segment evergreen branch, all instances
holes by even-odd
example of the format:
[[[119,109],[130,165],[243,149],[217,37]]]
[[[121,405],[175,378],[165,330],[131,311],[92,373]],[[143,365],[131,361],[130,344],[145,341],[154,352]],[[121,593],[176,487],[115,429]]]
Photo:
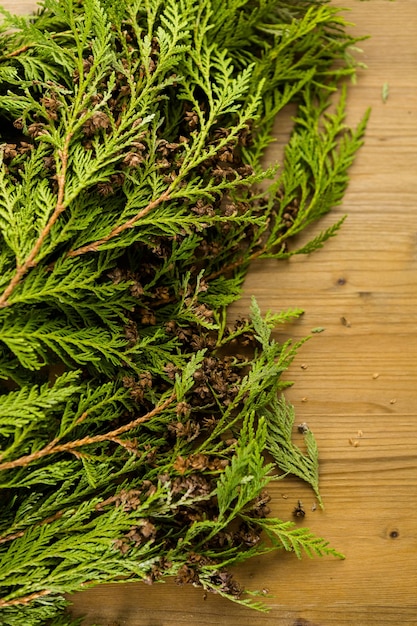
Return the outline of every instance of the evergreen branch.
[[[60,165],[57,176],[58,188],[57,199],[55,208],[48,222],[36,241],[30,253],[24,262],[16,267],[16,272],[6,288],[0,296],[0,308],[4,308],[10,305],[8,299],[18,285],[29,270],[37,265],[36,258],[46,238],[52,229],[55,223],[66,208],[64,201],[65,195],[65,185],[68,162],[69,146],[74,133],[70,132],[66,135],[62,150],[58,152],[60,159]]]
[[[297,476],[311,485],[322,509],[323,505],[319,489],[319,471],[318,448],[313,434],[309,429],[305,434],[305,440],[307,447],[307,453],[303,454],[301,450],[292,442],[292,430],[295,418],[294,408],[282,398],[273,400],[272,406],[267,411],[267,426],[268,430],[267,441],[267,447],[280,469],[287,473]]]
[[[0,56],[0,62],[7,59],[11,59],[17,57],[38,45],[34,42],[29,42],[10,52],[5,53],[5,54]],[[53,40],[57,35],[53,33],[49,33],[50,40]],[[3,10],[0,11],[4,14],[8,14]]]
[[[18,56],[33,47],[34,44],[25,44],[19,48],[0,57],[0,61],[8,58],[12,58]]]
[[[0,544],[6,543],[10,541],[14,541],[16,539],[23,537],[26,531],[22,530],[23,531],[16,532],[12,534],[2,537],[0,537]],[[61,518],[64,512],[62,510],[49,517],[36,523],[36,526],[40,526],[51,523]]]
[[[135,419],[126,424],[106,433],[93,436],[87,436],[81,439],[75,441],[59,444],[59,438],[55,438],[46,446],[42,449],[14,460],[0,463],[0,471],[4,471],[20,467],[24,467],[47,456],[60,453],[68,452],[73,453],[80,447],[111,441],[116,442],[117,438],[122,434],[130,431],[142,424],[150,420],[162,412],[174,402],[177,395],[173,394],[164,401],[146,414]],[[79,424],[87,418],[87,411],[79,418]]]
[[[119,235],[123,232],[134,227],[138,221],[139,221],[161,204],[169,200],[171,189],[169,186],[158,198],[148,203],[149,204],[138,213],[127,221],[111,230],[109,234],[99,240],[74,250],[68,252],[68,257],[74,257],[91,252],[97,251],[99,247]]]
[[[52,590],[45,589],[43,590],[29,594],[26,596],[9,600],[4,600],[0,599],[0,608],[6,608],[21,605],[27,605],[39,599],[54,593]]]
[[[342,559],[346,558],[342,554],[330,546],[327,541],[319,537],[314,536],[308,528],[297,528],[293,522],[284,522],[278,519],[268,518],[255,521],[267,534],[269,538],[274,544],[284,548],[285,550],[294,552],[298,558],[301,558],[303,553],[310,557],[317,556],[322,557],[327,555],[331,555]],[[248,523],[253,520],[247,519]]]
[[[328,239],[336,235],[343,224],[347,216],[343,216],[342,218],[320,233],[311,240],[301,247],[293,250],[283,251],[280,254],[280,258],[288,258],[291,256],[299,254],[309,254],[321,248]],[[266,258],[269,255],[265,254]]]

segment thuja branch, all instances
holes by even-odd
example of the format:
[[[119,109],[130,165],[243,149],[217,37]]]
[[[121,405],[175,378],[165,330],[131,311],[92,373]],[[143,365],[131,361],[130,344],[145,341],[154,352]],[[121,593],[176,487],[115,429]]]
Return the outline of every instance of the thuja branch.
[[[16,57],[25,52],[34,46],[34,44],[26,44],[15,50],[6,54],[1,57],[0,56],[0,61],[11,58]]]
[[[41,520],[41,521],[36,523],[35,526],[42,526],[53,522],[61,518],[64,513],[65,512],[61,510],[45,519]],[[23,537],[26,531],[22,530],[6,536],[0,538],[0,544],[6,543],[22,537]]]
[[[16,598],[9,600],[0,600],[0,608],[4,608],[22,605],[27,605],[37,600],[54,593],[52,590],[44,589],[44,590],[30,594],[26,596],[20,598]]]
[[[89,436],[70,442],[59,444],[59,439],[55,439],[42,449],[30,454],[11,461],[0,463],[0,471],[4,471],[20,467],[24,467],[49,455],[68,452],[71,453],[84,446],[102,443],[106,441],[112,441],[119,444],[118,437],[123,434],[150,420],[170,406],[176,400],[176,394],[172,393],[166,400],[144,415],[137,418],[109,432],[93,436]]]
[[[60,160],[59,172],[57,175],[57,180],[58,188],[56,205],[54,210],[46,225],[40,234],[28,256],[24,262],[16,267],[16,271],[12,279],[0,297],[0,309],[9,306],[8,299],[18,285],[29,270],[37,265],[36,258],[43,245],[45,240],[59,217],[66,210],[65,195],[65,185],[67,172],[69,152],[69,148],[73,133],[69,131],[64,139],[63,148],[57,152]]]
[[[123,232],[136,226],[137,223],[162,203],[170,200],[171,186],[166,191],[161,194],[158,198],[150,202],[150,203],[134,216],[122,224],[112,229],[110,233],[106,236],[97,241],[91,243],[74,250],[68,252],[68,257],[75,257],[90,252],[94,252],[98,250],[100,246],[115,238]]]

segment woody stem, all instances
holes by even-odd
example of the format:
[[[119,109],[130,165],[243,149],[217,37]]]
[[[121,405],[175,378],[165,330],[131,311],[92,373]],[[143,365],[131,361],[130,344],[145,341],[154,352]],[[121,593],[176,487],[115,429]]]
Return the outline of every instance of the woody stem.
[[[9,306],[8,299],[29,269],[35,267],[37,264],[36,258],[46,238],[60,215],[66,209],[66,205],[64,201],[65,195],[65,186],[68,163],[69,146],[72,136],[72,131],[65,138],[63,149],[58,152],[61,160],[61,169],[57,176],[58,188],[57,201],[53,212],[46,225],[41,232],[27,258],[21,265],[17,265],[15,274],[0,297],[0,309]]]
[[[53,454],[64,452],[71,452],[83,446],[101,443],[105,441],[113,441],[120,435],[130,430],[151,419],[156,415],[160,413],[172,403],[177,396],[173,392],[164,402],[157,406],[149,412],[114,430],[103,434],[93,436],[89,436],[73,441],[62,444],[58,444],[56,439],[40,450],[36,452],[26,455],[12,461],[6,461],[0,464],[0,471],[10,470],[19,467],[24,467],[28,465],[32,462]]]

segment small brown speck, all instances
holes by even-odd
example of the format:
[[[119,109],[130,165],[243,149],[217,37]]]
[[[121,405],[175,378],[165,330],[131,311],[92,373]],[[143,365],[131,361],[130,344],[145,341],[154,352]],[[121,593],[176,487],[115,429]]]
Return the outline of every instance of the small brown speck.
[[[395,404],[397,400],[394,398],[395,399],[391,399],[390,402],[391,405]]]
[[[349,440],[349,444],[354,447],[358,447],[359,445],[359,441],[351,438]]]
[[[363,437],[363,432],[362,430],[358,430],[357,435],[359,438]]]
[[[316,503],[313,503],[311,507],[311,511],[314,512],[317,508],[317,507]]]
[[[379,378],[380,374],[378,373],[374,373],[372,376],[373,379],[375,379]]]
[[[342,324],[343,325],[347,327],[350,327],[351,325],[349,321],[348,321],[346,317],[342,316],[340,319],[340,320]]]
[[[305,363],[304,363],[300,365],[301,369],[306,370],[308,367],[309,366]]]
[[[307,397],[303,397],[302,399],[301,397],[301,402],[306,402],[307,401]]]

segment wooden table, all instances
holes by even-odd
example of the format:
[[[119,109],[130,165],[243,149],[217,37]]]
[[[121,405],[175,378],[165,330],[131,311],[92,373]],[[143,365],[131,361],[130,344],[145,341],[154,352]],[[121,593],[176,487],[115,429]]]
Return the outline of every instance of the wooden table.
[[[283,263],[255,263],[247,281],[244,296],[230,314],[247,313],[251,294],[255,294],[261,307],[275,310],[296,306],[305,308],[305,316],[290,329],[296,339],[319,325],[326,329],[304,345],[287,376],[296,382],[287,395],[295,405],[299,422],[307,422],[317,435],[321,456],[321,485],[326,511],[312,510],[313,494],[295,479],[273,485],[273,514],[289,519],[299,497],[307,511],[304,523],[346,554],[344,562],[331,558],[298,561],[292,554],[274,555],[248,563],[240,573],[240,580],[252,588],[270,589],[270,614],[257,614],[211,595],[205,600],[200,590],[176,587],[173,583],[148,587],[140,584],[102,587],[74,596],[74,614],[87,615],[83,625],[119,626],[250,626],[345,626],[417,625],[417,165],[417,0],[338,1],[353,10],[348,18],[357,24],[355,32],[373,36],[362,44],[366,72],[361,70],[349,96],[349,121],[355,124],[369,105],[373,108],[365,144],[352,170],[351,183],[343,205],[321,223],[321,228],[345,213],[349,215],[340,234],[321,251]],[[2,2],[14,11],[32,8],[34,1]],[[277,124],[277,152],[285,134],[282,121]],[[389,84],[389,97],[384,104],[381,95],[383,83]]]

